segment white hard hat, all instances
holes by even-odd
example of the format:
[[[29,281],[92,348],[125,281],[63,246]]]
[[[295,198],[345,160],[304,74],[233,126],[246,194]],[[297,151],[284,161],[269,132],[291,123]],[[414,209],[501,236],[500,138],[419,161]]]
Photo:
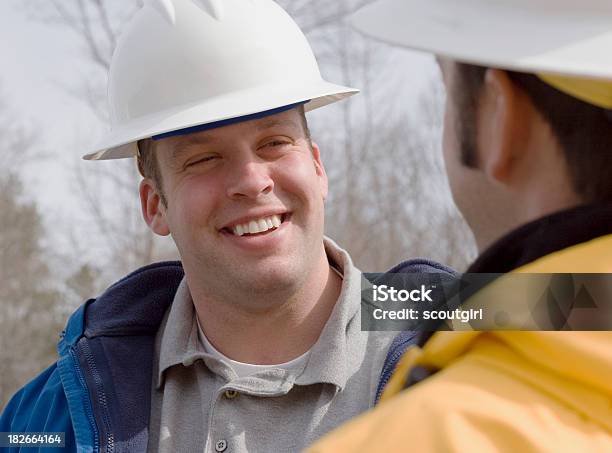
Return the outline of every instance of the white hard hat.
[[[612,79],[612,0],[380,0],[359,10],[350,21],[360,31],[386,42],[426,51],[466,63],[530,73],[554,74],[590,78]]]
[[[131,157],[137,154],[136,141],[200,125],[222,125],[233,119],[252,118],[254,114],[271,113],[302,103],[307,111],[335,102],[358,92],[358,90],[329,83],[322,79],[316,60],[304,35],[289,15],[272,0],[148,0],[123,32],[113,56],[109,77],[109,93],[111,132],[84,159],[98,160]]]

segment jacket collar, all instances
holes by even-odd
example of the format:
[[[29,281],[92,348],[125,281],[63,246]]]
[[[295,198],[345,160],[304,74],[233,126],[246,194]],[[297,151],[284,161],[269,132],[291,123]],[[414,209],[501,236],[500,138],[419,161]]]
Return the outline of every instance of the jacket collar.
[[[514,230],[500,239],[482,253],[468,269],[465,273],[507,273],[559,251],[612,233],[612,203],[581,206],[557,212],[526,224]],[[426,344],[436,331],[424,331],[419,334],[417,344],[422,347]]]
[[[542,257],[566,248],[612,233],[612,203],[607,204],[587,205],[558,212],[531,222],[522,226],[500,239],[480,255],[474,263],[468,268],[467,273],[506,273],[532,262]]]
[[[87,338],[102,336],[140,335],[155,334],[168,307],[171,303],[183,275],[182,265],[177,261],[157,263],[138,269],[111,286],[97,299],[88,303],[84,315],[84,320],[77,317],[70,320],[66,332],[74,332],[74,328],[79,328]]]

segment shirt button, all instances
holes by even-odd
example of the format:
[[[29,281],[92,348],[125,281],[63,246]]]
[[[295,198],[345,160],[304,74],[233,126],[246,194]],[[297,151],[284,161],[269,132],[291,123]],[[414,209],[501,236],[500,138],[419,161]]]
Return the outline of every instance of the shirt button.
[[[215,445],[215,450],[218,452],[224,452],[227,448],[227,441],[222,439],[222,440],[217,441]]]
[[[238,396],[238,392],[235,390],[229,389],[231,390],[226,390],[224,393],[225,398],[229,399],[233,399],[237,397]]]

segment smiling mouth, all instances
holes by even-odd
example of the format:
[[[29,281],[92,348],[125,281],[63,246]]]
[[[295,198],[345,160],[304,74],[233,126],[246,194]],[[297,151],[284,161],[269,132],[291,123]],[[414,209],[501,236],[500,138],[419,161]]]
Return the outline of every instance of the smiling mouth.
[[[222,231],[240,237],[244,236],[248,237],[253,236],[263,235],[275,230],[281,226],[281,224],[288,220],[290,213],[286,213],[281,215],[275,215],[254,219],[247,222],[229,227],[223,228]]]

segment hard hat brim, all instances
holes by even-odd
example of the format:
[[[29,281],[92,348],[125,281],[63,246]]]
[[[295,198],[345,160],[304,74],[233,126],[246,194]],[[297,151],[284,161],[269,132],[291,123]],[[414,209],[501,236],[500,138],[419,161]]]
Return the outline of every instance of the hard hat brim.
[[[251,115],[284,106],[309,101],[303,106],[306,112],[336,102],[359,92],[359,90],[334,84],[321,80],[314,82],[271,87],[262,86],[210,99],[200,102],[145,116],[131,121],[112,131],[89,153],[82,157],[86,160],[104,160],[134,157],[137,153],[136,141],[170,132],[205,124]]]
[[[380,0],[361,9],[350,18],[351,24],[362,33],[387,43],[424,51],[466,63],[530,73],[547,73],[592,78],[612,79],[612,2],[597,0],[585,0],[581,2],[546,0],[495,2],[488,0]]]

